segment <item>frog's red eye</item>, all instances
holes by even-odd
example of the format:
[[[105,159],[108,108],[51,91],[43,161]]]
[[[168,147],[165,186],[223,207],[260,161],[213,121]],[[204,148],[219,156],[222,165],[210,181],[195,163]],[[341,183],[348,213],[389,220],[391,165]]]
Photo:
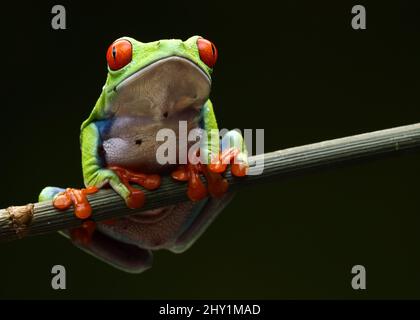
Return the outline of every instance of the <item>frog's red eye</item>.
[[[197,41],[197,45],[201,59],[208,67],[213,68],[217,60],[218,53],[216,48],[214,44],[208,40],[207,40],[203,38],[199,38]]]
[[[121,40],[117,40],[109,46],[108,51],[107,49],[106,57],[108,65],[111,70],[116,70],[120,69],[128,64],[132,59],[132,45],[128,40],[122,39]]]

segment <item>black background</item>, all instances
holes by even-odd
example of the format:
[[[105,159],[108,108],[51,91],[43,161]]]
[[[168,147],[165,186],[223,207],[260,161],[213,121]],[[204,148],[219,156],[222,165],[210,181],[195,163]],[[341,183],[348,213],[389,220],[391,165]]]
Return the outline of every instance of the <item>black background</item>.
[[[55,2],[41,4],[18,2],[1,6],[1,64],[2,80],[0,181],[1,185],[0,207],[36,201],[39,192],[45,185],[82,186],[79,144],[79,126],[92,109],[106,78],[105,50],[116,37],[128,35],[144,42],[167,38],[186,38],[198,34],[212,40],[219,49],[219,60],[215,68],[212,96],[220,128],[265,128],[265,150],[269,151],[344,136],[418,122],[420,118],[419,98],[420,76],[420,11],[413,1],[286,1],[268,2],[198,1],[190,2],[172,1],[102,2],[95,4],[84,2],[61,2],[67,10],[67,30],[53,30],[51,9]],[[420,206],[419,202],[420,152],[409,152],[290,177],[242,191],[196,244],[182,256],[158,251],[152,269],[140,275],[131,275],[115,270],[73,247],[66,239],[56,234],[0,244],[0,298],[376,298],[420,298]],[[50,285],[51,269],[54,264],[63,264],[67,270],[67,291],[53,291]],[[367,291],[354,291],[350,285],[352,265],[363,264],[367,270]],[[351,7],[357,4],[366,5],[368,30],[356,31],[351,28]]]

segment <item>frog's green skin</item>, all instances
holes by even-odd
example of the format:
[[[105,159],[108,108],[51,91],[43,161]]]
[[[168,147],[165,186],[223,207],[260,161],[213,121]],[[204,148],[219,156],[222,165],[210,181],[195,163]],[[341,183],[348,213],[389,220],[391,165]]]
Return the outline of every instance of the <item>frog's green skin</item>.
[[[129,192],[123,184],[119,183],[119,179],[113,171],[101,168],[102,163],[97,151],[101,141],[98,129],[95,125],[96,121],[109,119],[113,116],[112,101],[119,92],[114,89],[125,80],[132,75],[157,61],[173,56],[185,58],[197,65],[207,76],[210,80],[212,71],[205,63],[201,61],[197,47],[197,42],[198,36],[194,36],[184,42],[180,40],[162,40],[149,43],[142,43],[131,38],[125,37],[121,38],[128,40],[132,43],[133,53],[132,62],[120,70],[115,71],[109,70],[106,82],[104,86],[101,94],[92,112],[87,120],[82,123],[81,130],[82,161],[85,184],[90,186],[92,185],[100,187],[107,182],[124,198],[129,197]],[[208,100],[203,109],[203,116],[206,130],[217,129],[217,123],[210,100]],[[214,152],[219,151],[219,146],[216,141],[212,146]]]
[[[218,128],[212,104],[208,98],[210,91],[212,69],[201,60],[197,45],[198,36],[194,36],[185,41],[173,39],[144,43],[128,37],[122,37],[132,43],[132,61],[116,72],[108,68],[107,79],[100,96],[88,119],[84,121],[81,127],[81,136],[82,166],[85,185],[100,187],[108,184],[126,201],[130,193],[114,171],[107,169],[105,165],[113,164],[144,172],[157,173],[162,172],[154,162],[156,143],[154,138],[158,129],[168,127],[172,128],[181,120],[188,121],[189,128],[200,127],[208,131]],[[232,194],[227,194],[221,199],[203,200],[197,203],[184,203],[119,219],[114,225],[97,224],[101,234],[94,237],[92,243],[83,249],[119,268],[131,272],[140,272],[150,266],[152,256],[150,250],[164,248],[176,252],[184,251],[202,234],[205,229],[230,200]],[[224,139],[242,150],[241,157],[246,159],[246,150],[241,136],[235,131],[230,131]],[[201,146],[201,151],[210,157],[220,151],[220,141],[212,139],[210,143]],[[51,200],[64,189],[52,187],[46,187],[39,196],[40,201]],[[142,141],[140,148],[134,141]]]

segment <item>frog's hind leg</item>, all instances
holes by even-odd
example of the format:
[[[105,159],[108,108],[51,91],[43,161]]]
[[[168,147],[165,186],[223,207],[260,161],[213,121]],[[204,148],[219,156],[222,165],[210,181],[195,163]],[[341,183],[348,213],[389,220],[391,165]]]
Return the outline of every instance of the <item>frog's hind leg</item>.
[[[132,273],[140,273],[151,267],[153,259],[151,251],[140,248],[136,246],[120,242],[109,237],[98,231],[95,231],[91,236],[88,242],[82,244],[78,239],[74,239],[75,230],[83,231],[83,228],[74,228],[76,229],[59,231],[59,233],[67,238],[71,239],[73,244],[84,251],[113,266],[121,270]],[[39,201],[53,201],[58,194],[62,193],[67,189],[55,187],[46,187],[41,192],[39,196]]]
[[[220,198],[208,198],[197,204],[192,210],[197,210],[196,214],[192,213],[194,217],[188,226],[186,226],[184,230],[177,238],[173,244],[168,250],[175,253],[182,253],[191,247],[195,242],[205,231],[220,213],[230,202],[233,198],[235,194],[234,192],[227,192]]]
[[[120,270],[130,273],[142,273],[151,267],[153,262],[153,255],[150,250],[144,249],[132,244],[125,243],[114,239],[97,230],[93,234],[89,243],[87,244],[81,244],[73,242],[74,245],[85,252],[106,263]],[[71,235],[69,231],[64,231],[60,233],[71,240]]]

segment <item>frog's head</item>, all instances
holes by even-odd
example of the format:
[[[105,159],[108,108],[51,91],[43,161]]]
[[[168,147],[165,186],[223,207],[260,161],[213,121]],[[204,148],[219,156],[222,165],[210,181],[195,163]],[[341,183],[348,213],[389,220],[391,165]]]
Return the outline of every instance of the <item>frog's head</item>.
[[[172,115],[199,109],[209,97],[211,82],[211,73],[217,58],[217,49],[210,41],[198,36],[194,36],[185,41],[177,40],[163,40],[147,43],[143,43],[128,37],[118,39],[110,45],[106,55],[108,66],[108,77],[102,93],[104,99],[103,110],[104,114],[139,116],[150,116],[163,119]]]

